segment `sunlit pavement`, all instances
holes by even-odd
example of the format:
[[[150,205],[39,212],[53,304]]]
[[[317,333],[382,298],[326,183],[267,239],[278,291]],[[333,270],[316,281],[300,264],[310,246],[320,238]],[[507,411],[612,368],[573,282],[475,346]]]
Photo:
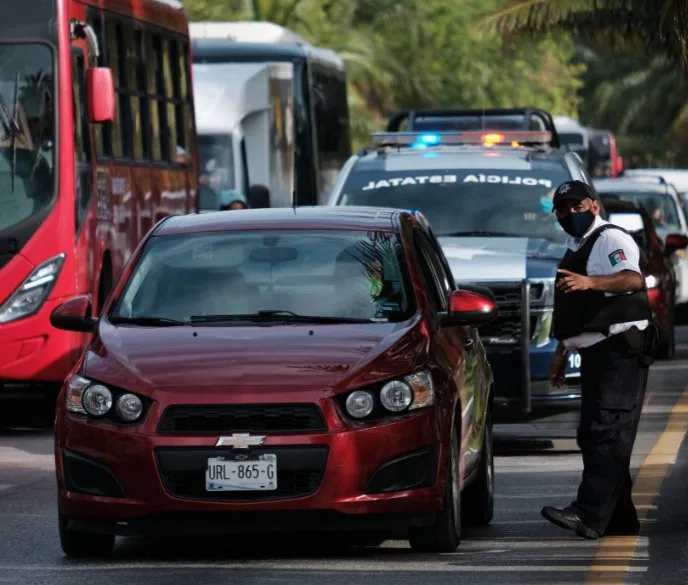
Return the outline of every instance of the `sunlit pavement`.
[[[653,367],[644,414],[634,456],[634,467],[640,470],[636,480],[635,500],[645,519],[640,537],[609,538],[596,542],[581,540],[541,519],[539,511],[544,504],[565,505],[573,498],[581,470],[580,454],[569,451],[502,455],[497,458],[497,501],[494,521],[489,528],[467,531],[457,553],[441,555],[413,554],[404,541],[388,541],[381,548],[338,549],[292,536],[275,539],[262,538],[245,541],[220,538],[143,541],[121,538],[112,560],[104,564],[70,560],[62,555],[57,535],[52,436],[49,431],[32,429],[7,431],[0,434],[0,583],[67,585],[90,584],[249,585],[269,583],[328,585],[361,584],[417,585],[423,580],[433,584],[600,584],[685,585],[688,578],[688,446],[681,446],[688,423],[688,376],[688,328],[681,327],[679,354],[672,362],[660,362]]]

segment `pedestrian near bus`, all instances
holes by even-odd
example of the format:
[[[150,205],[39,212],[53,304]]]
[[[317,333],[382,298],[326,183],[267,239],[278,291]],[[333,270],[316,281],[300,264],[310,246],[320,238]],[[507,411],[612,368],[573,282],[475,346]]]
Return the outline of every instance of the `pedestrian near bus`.
[[[561,227],[569,234],[568,249],[557,272],[553,321],[553,335],[559,342],[550,370],[551,383],[558,387],[563,385],[568,352],[577,351],[581,357],[581,411],[577,439],[583,460],[583,473],[575,501],[563,508],[545,506],[541,513],[547,520],[584,538],[595,539],[605,535],[634,535],[639,533],[639,521],[632,497],[630,461],[640,419],[650,365],[656,351],[657,330],[652,319],[642,268],[644,263],[639,249],[631,235],[621,228],[608,223],[600,216],[601,204],[590,186],[582,181],[568,181],[558,187],[553,198],[553,210]]]

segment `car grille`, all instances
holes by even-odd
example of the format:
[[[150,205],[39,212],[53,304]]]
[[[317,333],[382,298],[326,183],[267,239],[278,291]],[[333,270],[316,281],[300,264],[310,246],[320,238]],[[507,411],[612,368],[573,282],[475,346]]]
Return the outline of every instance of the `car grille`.
[[[298,447],[264,447],[251,449],[251,453],[271,453],[277,455],[277,490],[270,491],[220,492],[207,492],[205,488],[205,472],[208,458],[228,455],[230,450],[218,448],[161,448],[156,450],[158,468],[166,491],[172,496],[186,499],[242,502],[243,501],[261,501],[303,497],[314,493],[320,486],[326,465],[328,453],[328,446],[302,446]]]
[[[327,425],[319,408],[313,404],[247,405],[180,405],[168,407],[162,415],[157,431],[166,434],[213,434],[231,432],[281,432],[320,431],[327,430]]]

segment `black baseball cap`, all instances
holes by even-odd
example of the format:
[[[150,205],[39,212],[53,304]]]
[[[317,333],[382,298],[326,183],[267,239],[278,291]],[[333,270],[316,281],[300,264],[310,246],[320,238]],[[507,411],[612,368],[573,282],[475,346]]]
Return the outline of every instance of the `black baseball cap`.
[[[572,202],[579,203],[588,198],[595,200],[595,194],[591,186],[584,182],[579,180],[571,180],[563,183],[557,187],[553,197],[553,211],[557,210],[563,202]]]

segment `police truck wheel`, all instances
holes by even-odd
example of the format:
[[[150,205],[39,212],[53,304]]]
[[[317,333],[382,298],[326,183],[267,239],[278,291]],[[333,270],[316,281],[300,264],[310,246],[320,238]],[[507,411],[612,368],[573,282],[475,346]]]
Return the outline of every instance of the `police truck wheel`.
[[[658,359],[672,359],[675,355],[675,310],[673,307],[673,298],[672,301],[672,306],[669,311],[667,329],[661,342],[658,349]]]
[[[106,534],[98,534],[66,529],[67,519],[61,515],[59,517],[59,533],[61,546],[63,551],[67,556],[77,558],[104,558],[108,557],[112,554],[115,543],[115,536]]]
[[[418,552],[454,552],[461,541],[461,497],[459,473],[459,446],[457,430],[455,426],[452,432],[448,471],[444,499],[443,509],[435,514],[433,525],[420,527],[413,527],[409,529],[409,542],[412,549]]]
[[[473,482],[462,493],[462,507],[464,511],[464,519],[469,523],[475,526],[486,526],[492,521],[494,510],[494,464],[492,422],[492,416],[488,411],[481,452],[481,457],[477,474]]]

